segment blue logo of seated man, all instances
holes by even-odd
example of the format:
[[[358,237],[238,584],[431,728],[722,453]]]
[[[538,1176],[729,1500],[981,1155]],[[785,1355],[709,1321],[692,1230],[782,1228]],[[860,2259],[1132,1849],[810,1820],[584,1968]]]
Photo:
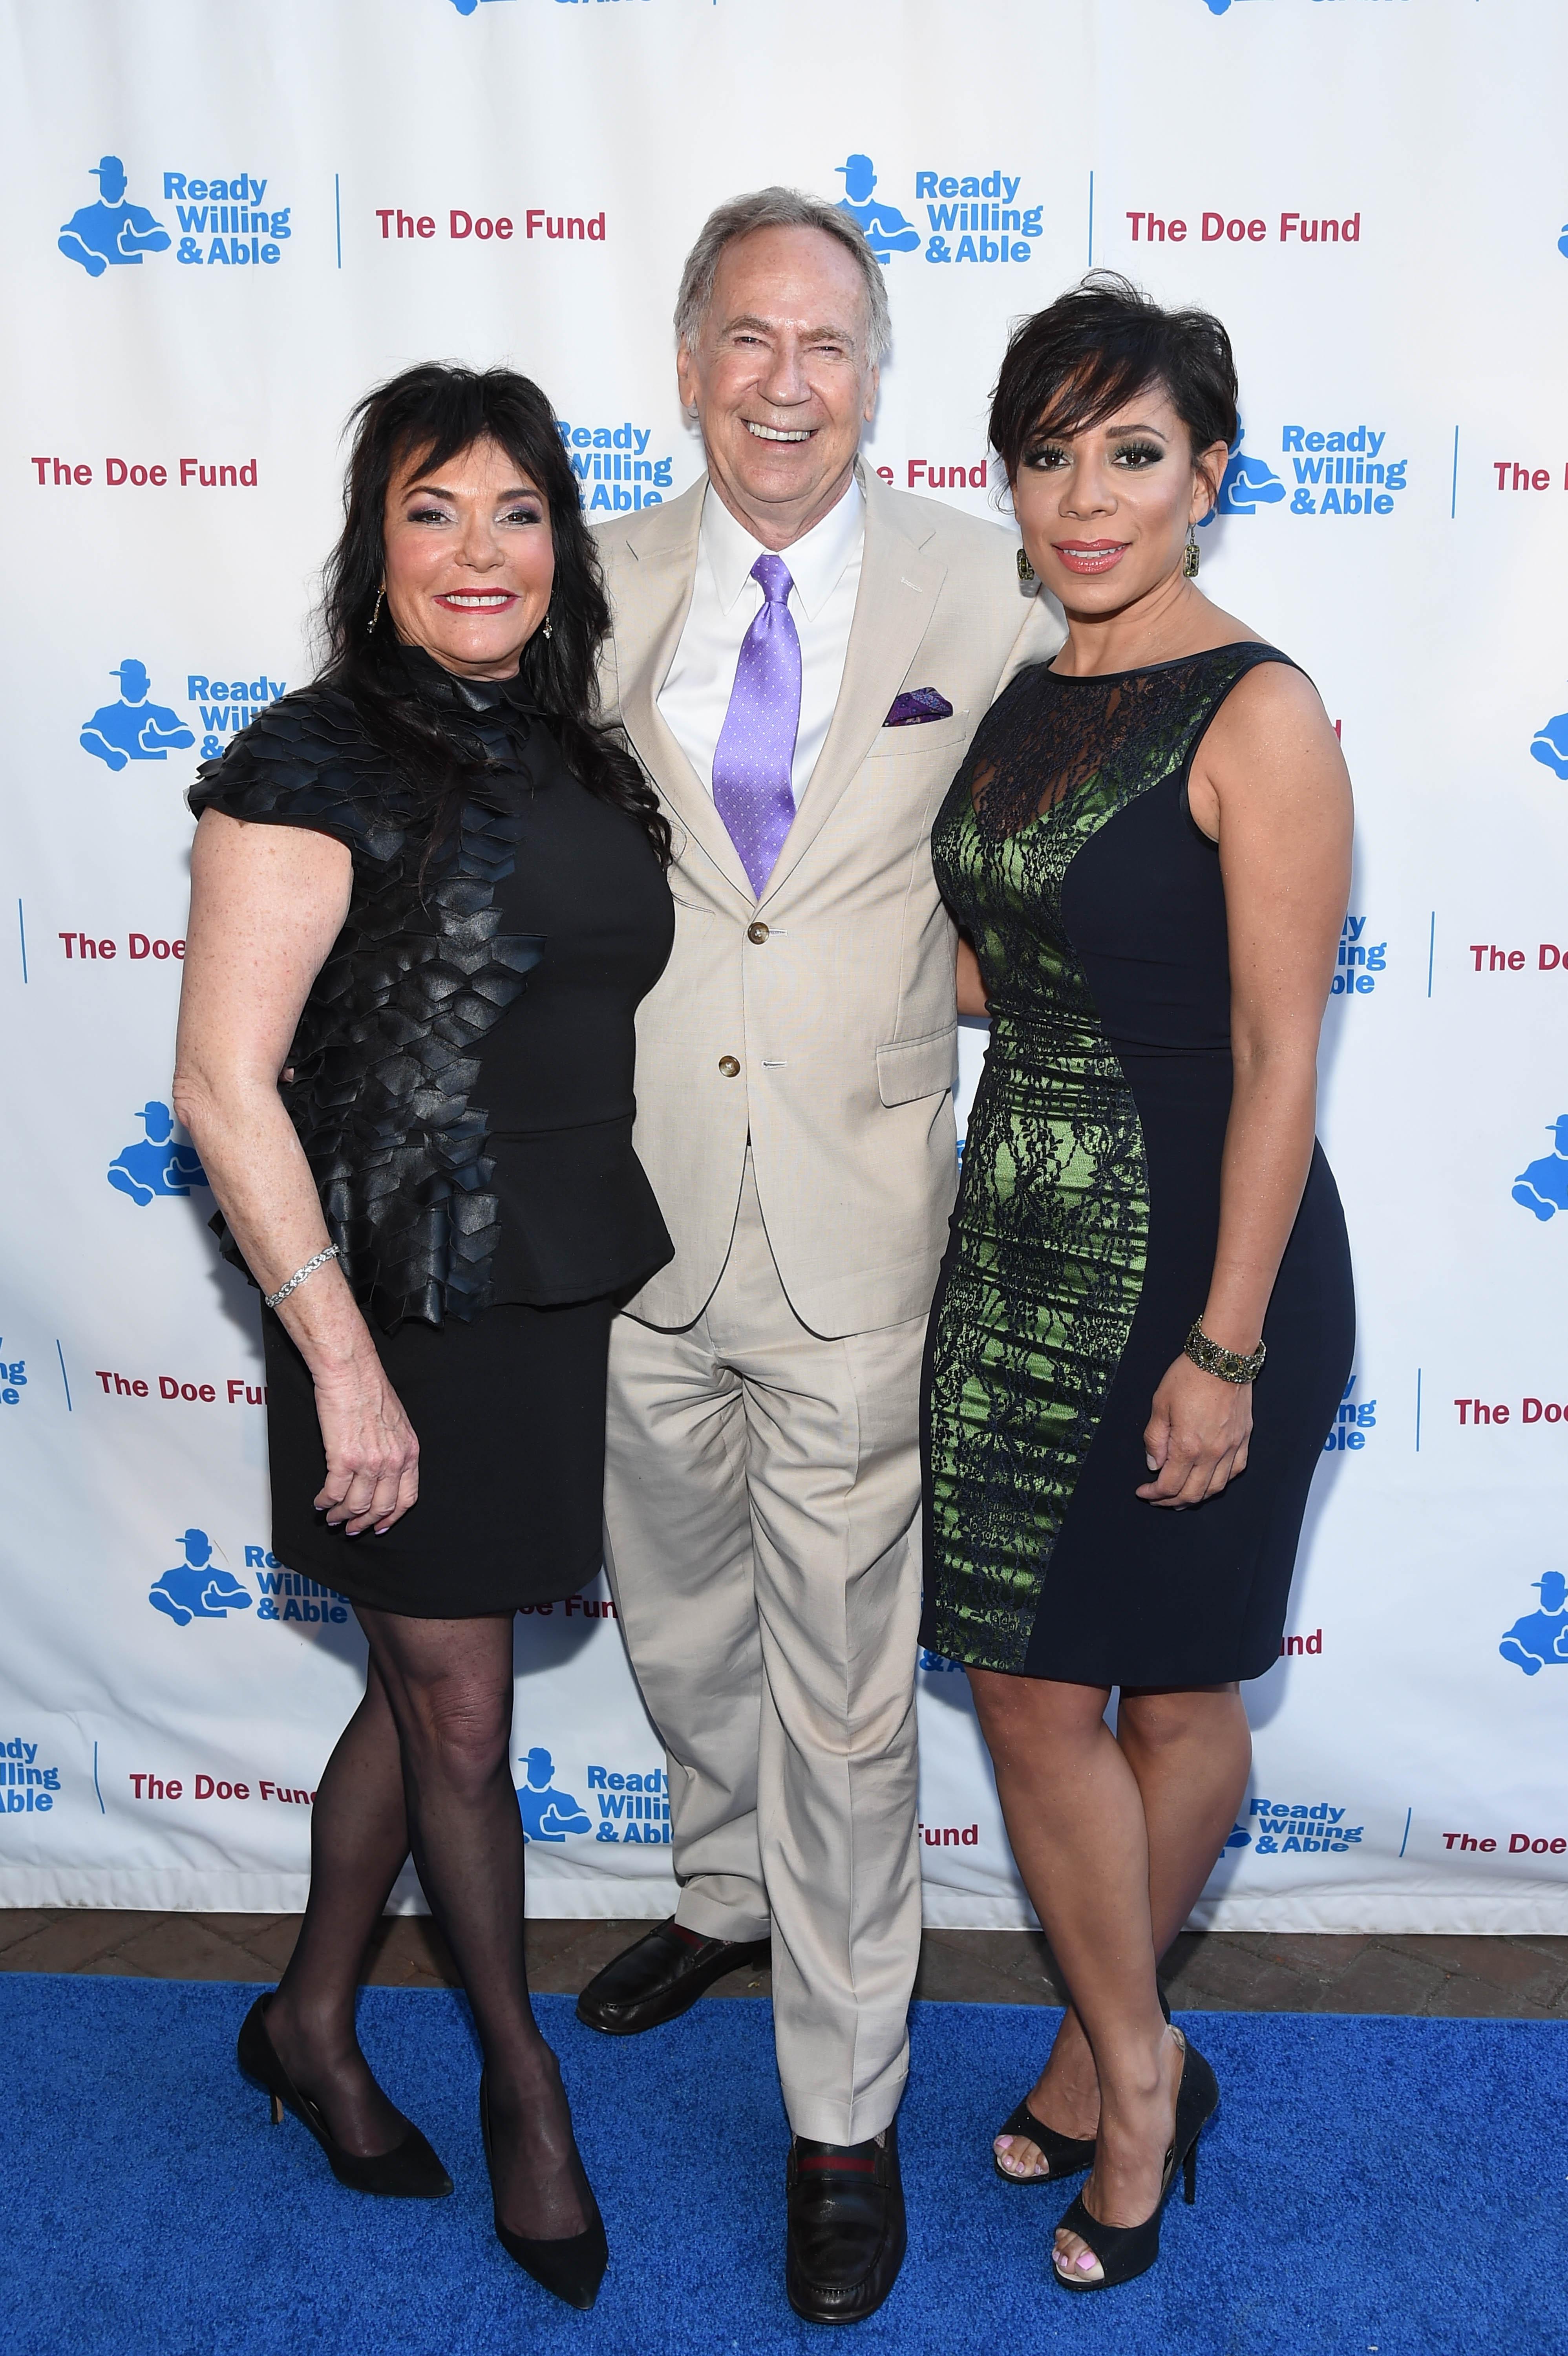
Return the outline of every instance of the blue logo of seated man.
[[[851,154],[844,166],[835,168],[846,180],[846,197],[837,209],[845,211],[861,229],[878,262],[885,263],[896,253],[918,251],[922,234],[897,208],[872,197],[877,177],[870,158],[863,154]]]
[[[1550,768],[1559,779],[1568,780],[1568,712],[1550,718],[1536,734],[1530,747],[1532,757]]]
[[[1568,1210],[1568,1113],[1549,1126],[1555,1137],[1554,1151],[1529,1164],[1514,1182],[1511,1198],[1544,1224],[1561,1211]]]
[[[112,1162],[106,1174],[109,1184],[144,1208],[157,1196],[188,1197],[194,1186],[208,1186],[195,1148],[174,1141],[174,1120],[169,1106],[157,1100],[149,1100],[140,1113],[147,1136],[126,1147]]]
[[[1527,1676],[1535,1676],[1542,1666],[1568,1663],[1568,1581],[1560,1572],[1549,1571],[1532,1584],[1541,1596],[1541,1609],[1521,1616],[1505,1634],[1499,1647],[1501,1657],[1520,1667]]]
[[[174,710],[149,702],[150,676],[144,663],[127,657],[112,675],[121,680],[121,700],[98,709],[83,725],[80,738],[82,748],[105,762],[112,771],[119,772],[131,761],[165,761],[168,749],[190,749],[195,744],[195,734]]]
[[[552,1789],[554,1767],[550,1752],[536,1746],[525,1757],[527,1782],[517,1793],[526,1841],[561,1844],[569,1833],[587,1832],[592,1828],[589,1815],[572,1795]]]
[[[225,1619],[230,1610],[249,1609],[251,1599],[247,1590],[228,1571],[211,1563],[212,1543],[202,1530],[190,1527],[180,1539],[186,1558],[182,1565],[170,1569],[153,1583],[148,1599],[153,1607],[183,1627],[195,1619]]]
[[[100,180],[99,201],[80,208],[62,228],[58,241],[59,251],[97,279],[109,265],[140,265],[144,252],[164,252],[171,243],[170,235],[144,208],[125,202],[127,179],[122,160],[106,155],[92,171]]]
[[[1202,520],[1205,525],[1217,514],[1254,515],[1258,507],[1277,504],[1285,498],[1285,487],[1264,461],[1240,453],[1245,430],[1238,431],[1213,508]]]

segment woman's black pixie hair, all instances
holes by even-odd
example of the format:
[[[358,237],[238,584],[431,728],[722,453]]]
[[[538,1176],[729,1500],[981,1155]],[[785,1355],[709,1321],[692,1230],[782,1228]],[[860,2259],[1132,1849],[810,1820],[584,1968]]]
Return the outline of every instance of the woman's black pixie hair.
[[[1166,310],[1125,277],[1107,270],[1093,270],[1046,308],[1019,323],[1008,343],[993,396],[988,435],[1012,481],[1029,447],[1047,435],[1067,436],[1104,422],[1136,395],[1157,384],[1166,391],[1189,434],[1194,454],[1218,443],[1232,446],[1239,434],[1237,377],[1230,339],[1219,319],[1200,309]]]

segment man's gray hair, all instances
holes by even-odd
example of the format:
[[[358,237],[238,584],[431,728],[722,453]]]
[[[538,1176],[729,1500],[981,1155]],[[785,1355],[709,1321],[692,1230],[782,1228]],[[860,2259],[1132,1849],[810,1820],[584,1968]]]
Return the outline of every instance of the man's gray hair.
[[[836,241],[852,256],[862,274],[867,302],[867,351],[869,365],[878,365],[891,341],[891,317],[882,272],[859,224],[845,211],[827,199],[776,185],[728,200],[710,214],[685,262],[674,318],[678,346],[694,349],[710,306],[720,260],[729,243],[760,230],[779,227],[813,229]]]

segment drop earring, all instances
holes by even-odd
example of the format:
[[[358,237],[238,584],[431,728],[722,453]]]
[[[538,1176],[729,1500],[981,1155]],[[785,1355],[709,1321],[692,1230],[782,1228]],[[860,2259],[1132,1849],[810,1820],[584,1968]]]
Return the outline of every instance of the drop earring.
[[[1200,552],[1196,539],[1195,525],[1189,521],[1186,544],[1183,554],[1181,570],[1184,577],[1189,580],[1195,579],[1199,573],[1200,560]]]
[[[551,623],[548,614],[542,625],[542,635],[547,641],[551,638],[553,634]]]
[[[1039,578],[1024,547],[1020,544],[1016,554],[1017,566],[1019,582],[1027,584],[1033,582]]]
[[[385,581],[384,576],[378,589],[368,634],[373,635],[377,626],[385,592]]]

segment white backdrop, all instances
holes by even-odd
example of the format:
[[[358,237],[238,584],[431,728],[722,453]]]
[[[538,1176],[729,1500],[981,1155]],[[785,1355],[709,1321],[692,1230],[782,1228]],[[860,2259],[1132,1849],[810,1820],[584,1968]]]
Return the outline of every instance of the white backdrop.
[[[219,1264],[205,1226],[211,1198],[166,1116],[194,763],[312,669],[305,620],[337,513],[342,417],[371,380],[429,356],[517,364],[549,390],[594,514],[678,491],[699,465],[674,394],[669,315],[681,255],[713,202],[773,178],[869,205],[883,240],[896,338],[869,455],[891,480],[1004,519],[983,469],[986,401],[1008,323],[1100,262],[1219,310],[1239,349],[1246,427],[1204,548],[1204,585],[1313,672],[1342,732],[1361,812],[1355,895],[1324,1044],[1322,1132],[1347,1202],[1360,1295],[1357,1373],[1313,1498],[1281,1664],[1248,1691],[1258,1746],[1253,1795],[1199,1914],[1221,1927],[1568,1932],[1563,1468],[1567,1454],[1568,1060],[1568,668],[1561,592],[1568,495],[1568,192],[1560,127],[1568,28],[1559,0],[8,0],[0,80],[9,327],[0,436],[11,550],[3,570],[9,780],[0,828],[0,994],[8,1058],[0,1286],[4,1619],[0,1622],[0,1902],[272,1910],[303,1902],[311,1786],[356,1696],[363,1655],[349,1615],[270,1562],[255,1298]],[[534,1912],[654,1914],[672,1902],[659,1759],[602,1592],[518,1621],[517,1748]],[[944,1924],[1026,1922],[961,1674],[927,1657],[920,1672],[927,1919]]]

